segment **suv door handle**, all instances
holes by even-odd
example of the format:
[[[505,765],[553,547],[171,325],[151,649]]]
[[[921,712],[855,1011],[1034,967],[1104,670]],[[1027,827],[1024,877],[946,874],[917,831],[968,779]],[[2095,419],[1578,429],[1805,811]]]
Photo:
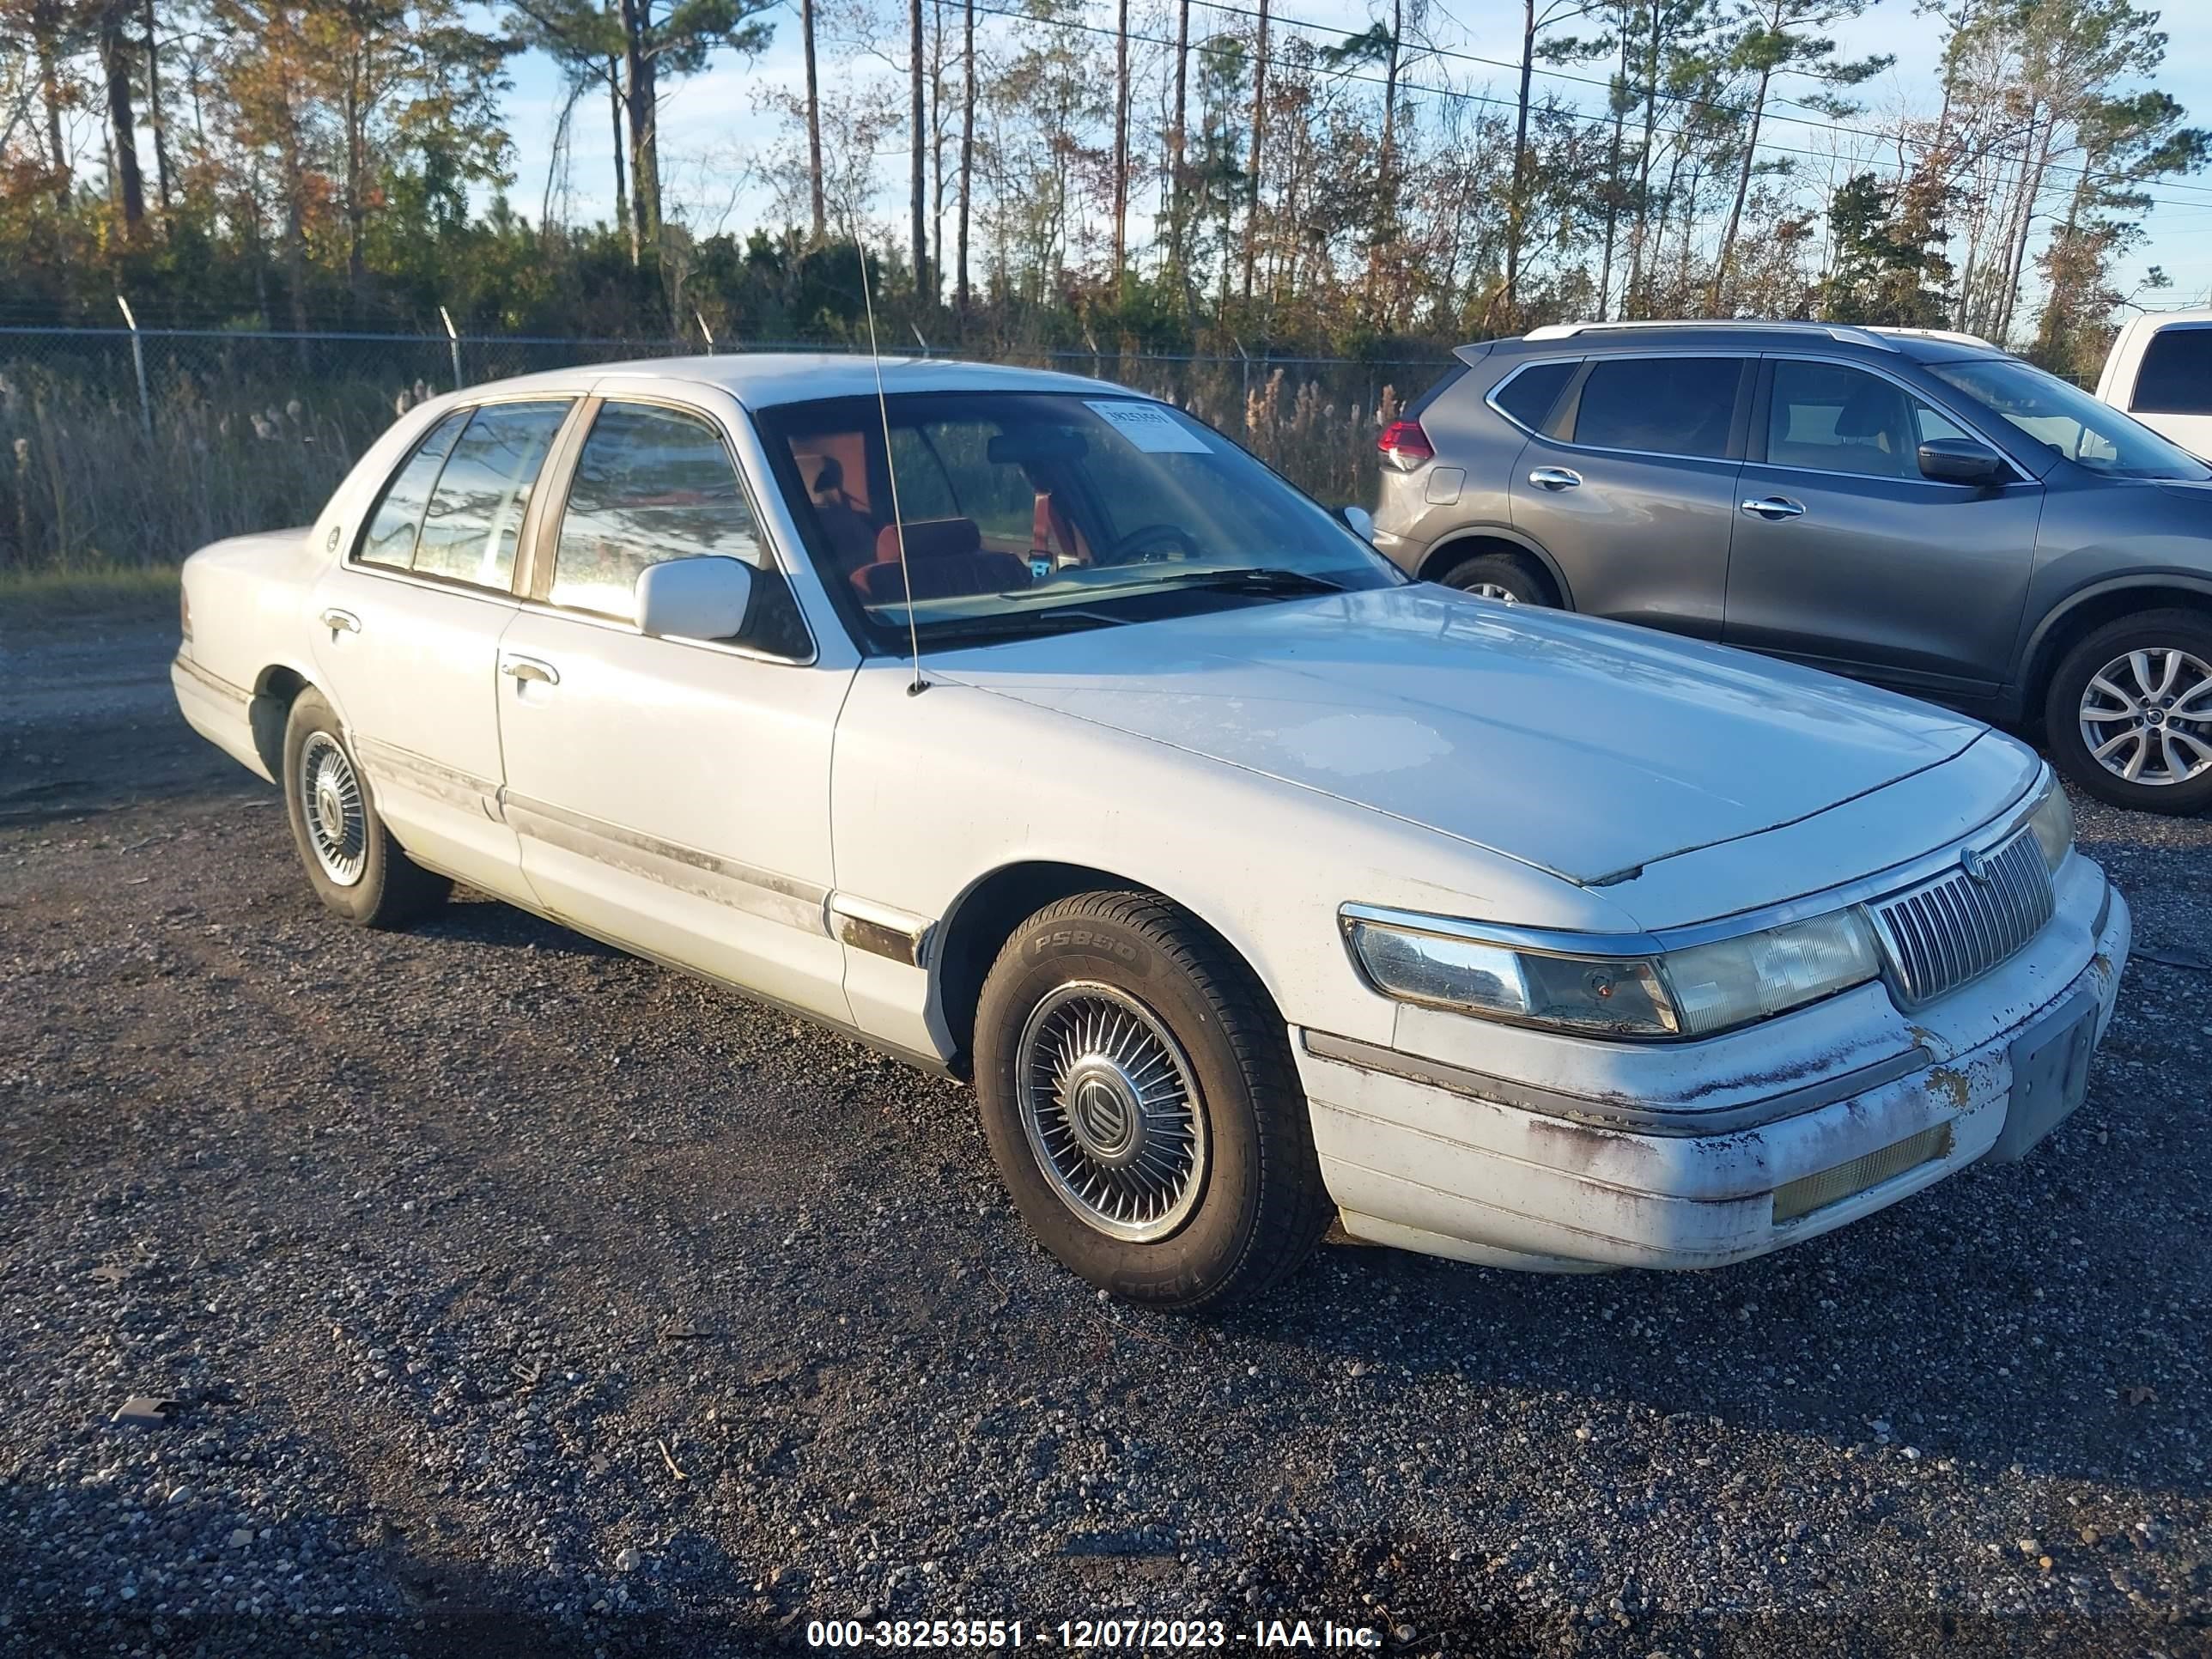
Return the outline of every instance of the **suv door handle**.
[[[356,614],[337,607],[325,608],[320,614],[319,619],[323,625],[334,632],[341,631],[358,634],[361,630],[361,621]]]
[[[1559,467],[1545,466],[1534,469],[1528,475],[1529,483],[1554,492],[1577,487],[1583,481],[1579,474],[1571,470]]]
[[[550,664],[526,656],[509,655],[503,658],[501,663],[501,672],[521,682],[535,682],[554,686],[560,682],[559,673]]]
[[[1806,509],[1802,503],[1777,495],[1765,498],[1745,501],[1740,505],[1743,512],[1759,516],[1771,523],[1804,515]]]

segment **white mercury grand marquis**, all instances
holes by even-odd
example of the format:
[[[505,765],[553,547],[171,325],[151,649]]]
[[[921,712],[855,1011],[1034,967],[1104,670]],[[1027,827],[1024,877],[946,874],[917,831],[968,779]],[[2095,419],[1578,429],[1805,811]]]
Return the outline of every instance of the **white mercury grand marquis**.
[[[939,361],[885,362],[883,404],[867,359],[752,356],[590,368],[478,386],[410,410],[366,454],[311,528],[222,541],[188,561],[175,693],[195,728],[283,791],[307,877],[331,910],[380,927],[422,915],[457,882],[974,1080],[992,1152],[1016,1204],[1051,1253],[1091,1283],[1134,1300],[1194,1308],[1265,1290],[1304,1259],[1334,1216],[1353,1237],[1518,1268],[1707,1267],[1759,1255],[1881,1208],[1978,1159],[2015,1160],[2077,1106],[2130,951],[2129,908],[2074,842],[2067,798],[2021,743],[1935,708],[1710,644],[1409,583],[1350,528],[1198,421],[1112,384]]]

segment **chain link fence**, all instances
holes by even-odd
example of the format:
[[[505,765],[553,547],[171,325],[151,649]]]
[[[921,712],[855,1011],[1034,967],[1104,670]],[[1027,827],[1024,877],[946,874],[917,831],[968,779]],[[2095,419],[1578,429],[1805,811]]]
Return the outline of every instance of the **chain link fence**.
[[[0,569],[168,562],[221,536],[308,521],[367,447],[408,406],[453,387],[584,364],[700,354],[696,341],[115,329],[0,329]],[[1170,400],[1216,426],[1324,501],[1365,502],[1374,495],[1376,432],[1445,368],[1449,355],[1386,361],[1013,350],[957,356],[1096,376]],[[848,342],[746,342],[743,350],[851,351]]]

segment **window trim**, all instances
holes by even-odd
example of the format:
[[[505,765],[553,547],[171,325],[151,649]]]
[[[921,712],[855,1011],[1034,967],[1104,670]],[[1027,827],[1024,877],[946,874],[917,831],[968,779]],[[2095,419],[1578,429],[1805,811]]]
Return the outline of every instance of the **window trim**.
[[[1557,423],[1564,413],[1571,410],[1578,425],[1581,400],[1589,376],[1600,363],[1634,360],[1729,359],[1739,363],[1738,379],[1727,453],[1717,457],[1589,444],[1546,432],[1531,434],[1566,450],[1600,455],[1609,454],[1645,459],[1741,466],[1747,459],[1752,404],[1756,395],[1757,366],[1764,355],[1754,349],[1675,349],[1608,352],[1583,355],[1582,372],[1571,383],[1554,406],[1550,424]],[[1752,386],[1746,387],[1745,366],[1752,368]]]
[[[1743,464],[1782,472],[1900,484],[1952,492],[2012,489],[2021,484],[2040,485],[2040,480],[2026,468],[2007,446],[1992,439],[1978,422],[1960,415],[1954,407],[1917,386],[1872,363],[1827,353],[1807,352],[1774,352],[1761,354],[1752,428]],[[1884,380],[1930,407],[1992,449],[2014,471],[2014,478],[1993,484],[1971,485],[1918,476],[1885,478],[1883,475],[1799,465],[1766,459],[1774,364],[1785,361],[1808,362],[1857,370]]]
[[[339,565],[343,570],[406,582],[438,592],[456,592],[513,601],[519,600],[545,495],[576,411],[588,398],[583,392],[534,391],[489,396],[449,407],[433,418],[405,454],[392,465],[363,514]],[[453,443],[457,449],[479,410],[514,404],[563,403],[568,406],[540,465],[518,534],[508,586],[503,588],[414,570],[411,566],[404,568],[364,561],[360,551],[392,483],[445,422],[456,414],[466,416]],[[449,450],[425,499],[425,514],[453,453]],[[416,520],[418,551],[422,519]]]
[[[1569,375],[1553,398],[1547,416],[1557,414],[1568,393],[1575,388],[1577,369],[1587,360],[1583,355],[1578,354],[1533,357],[1517,364],[1486,392],[1481,401],[1510,425],[1528,435],[1544,437],[1550,441],[1559,441],[1539,428],[1529,426],[1509,412],[1498,400],[1500,394],[1522,374],[1535,368],[1564,364],[1569,366]]]
[[[2193,332],[2212,334],[2212,320],[2165,322],[2148,330],[2140,349],[2130,381],[2128,405],[2122,412],[2139,417],[2145,413],[2185,419],[2212,419],[2212,406],[2193,410],[2148,408],[2141,402],[2141,382],[2157,341],[2165,335]]]
[[[558,512],[549,509],[526,528],[529,557],[517,559],[518,577],[527,566],[527,580],[518,584],[516,599],[524,611],[596,624],[670,645],[698,648],[786,667],[811,667],[821,659],[820,641],[787,567],[787,556],[765,516],[726,424],[713,410],[659,392],[634,391],[626,386],[611,392],[596,390],[577,399],[578,414],[549,453],[540,480],[557,484]],[[753,522],[757,539],[771,568],[784,583],[808,641],[804,656],[786,656],[735,641],[644,635],[633,620],[577,607],[555,605],[550,598],[561,525],[565,517],[574,474],[599,410],[611,402],[664,408],[702,422],[720,444]]]

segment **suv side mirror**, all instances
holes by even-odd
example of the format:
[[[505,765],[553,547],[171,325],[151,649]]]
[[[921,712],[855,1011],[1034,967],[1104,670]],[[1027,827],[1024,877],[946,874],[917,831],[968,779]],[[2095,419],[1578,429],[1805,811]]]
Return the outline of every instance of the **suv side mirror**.
[[[2004,482],[2011,474],[2009,465],[1996,452],[1978,441],[1960,438],[1925,440],[1917,449],[1918,467],[1924,477],[1936,481],[1972,485],[1987,485]]]
[[[1340,515],[1346,524],[1364,540],[1370,544],[1374,542],[1375,525],[1371,514],[1366,510],[1356,505],[1346,505],[1340,509]]]
[[[732,638],[743,631],[753,589],[752,570],[739,560],[725,556],[693,556],[650,565],[640,573],[635,586],[635,617],[641,634],[713,641]]]

